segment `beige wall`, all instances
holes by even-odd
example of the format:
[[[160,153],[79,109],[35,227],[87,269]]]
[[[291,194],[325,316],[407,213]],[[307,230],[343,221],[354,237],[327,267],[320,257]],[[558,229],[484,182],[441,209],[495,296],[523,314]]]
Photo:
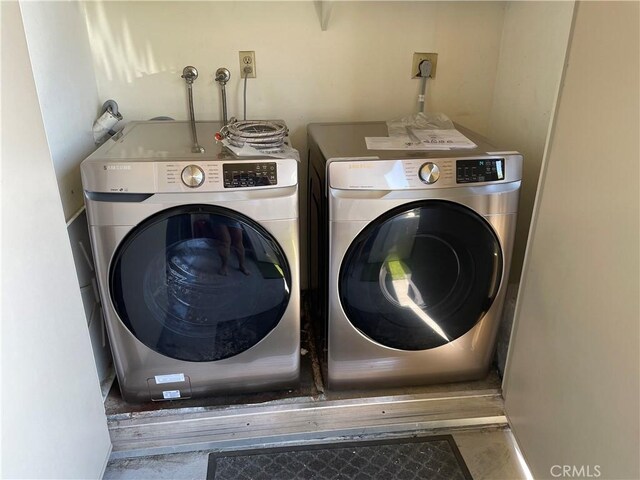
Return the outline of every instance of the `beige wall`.
[[[1,192],[2,211],[1,330],[0,362],[2,379],[1,442],[2,478],[82,478],[101,478],[111,447],[92,353],[54,170],[39,105],[18,2],[1,1],[1,98],[2,112],[1,165],[3,182]]]
[[[74,219],[68,230],[69,238],[76,263],[79,285],[94,349],[100,380],[106,378],[109,372],[110,356],[108,346],[104,344],[103,321],[92,284],[95,273],[93,267],[87,261],[80,244],[89,245],[86,215],[74,216],[84,206],[79,164],[96,149],[92,129],[92,125],[100,109],[92,53],[89,44],[84,12],[80,4],[74,1],[56,2],[29,1],[20,3],[31,64],[47,139],[66,220]]]
[[[420,81],[410,79],[412,53],[417,50],[439,53],[437,75],[430,85],[428,100],[430,109],[444,112],[468,127],[487,134],[502,27],[504,4],[487,2],[334,2],[327,30],[322,32],[313,2],[86,2],[85,8],[100,97],[117,99],[127,120],[144,120],[161,114],[184,120],[187,115],[185,84],[180,75],[184,66],[190,64],[198,68],[200,76],[194,85],[197,119],[220,119],[219,87],[212,80],[217,67],[226,66],[233,73],[228,88],[230,114],[241,115],[241,84],[238,61],[238,50],[256,50],[257,78],[248,81],[248,117],[253,118],[283,118],[291,128],[295,145],[305,152],[307,123],[316,121],[383,120],[414,112]]]
[[[80,162],[95,150],[92,126],[100,107],[93,65],[93,59],[88,40],[86,24],[81,6],[76,2],[25,1],[21,3],[24,25],[35,82],[49,146],[58,183],[65,219],[70,219],[83,205],[83,196],[80,175]]]
[[[549,124],[557,96],[572,18],[574,3],[570,1],[556,2],[530,2],[508,2],[506,7],[500,48],[500,52],[490,118],[489,137],[498,144],[514,148],[523,153],[525,158],[514,254],[510,280],[515,283],[519,281],[529,227]]]
[[[506,409],[515,435],[536,478],[553,478],[553,465],[589,466],[592,479],[597,465],[602,479],[640,479],[638,460],[640,420],[639,292],[640,198],[639,178],[640,86],[640,4],[636,2],[581,2],[577,8],[565,75],[544,167],[524,269],[504,387]]]

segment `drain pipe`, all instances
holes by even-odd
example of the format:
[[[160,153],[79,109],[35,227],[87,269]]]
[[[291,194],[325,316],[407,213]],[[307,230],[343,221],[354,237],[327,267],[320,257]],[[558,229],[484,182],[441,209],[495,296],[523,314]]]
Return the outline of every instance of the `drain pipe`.
[[[226,126],[228,123],[227,108],[226,95],[226,84],[230,79],[230,71],[226,68],[222,67],[217,70],[215,76],[215,81],[221,85],[222,104],[223,114],[223,126]]]
[[[193,144],[191,151],[194,153],[204,153],[204,147],[200,146],[197,139],[197,135],[193,102],[193,95],[192,88],[193,82],[198,78],[198,72],[196,68],[192,66],[186,66],[183,70],[181,77],[185,79],[187,85],[189,110]]]

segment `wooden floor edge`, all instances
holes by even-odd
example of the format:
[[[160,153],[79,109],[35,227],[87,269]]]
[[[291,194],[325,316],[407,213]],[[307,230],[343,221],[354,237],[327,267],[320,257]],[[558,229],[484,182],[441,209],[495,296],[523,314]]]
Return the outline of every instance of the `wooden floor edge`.
[[[111,454],[110,460],[117,460],[158,455],[175,454],[200,451],[232,451],[264,448],[309,445],[320,445],[351,441],[359,439],[366,440],[418,437],[458,433],[468,431],[491,430],[508,428],[507,418],[503,415],[489,417],[481,417],[470,419],[450,420],[420,424],[416,424],[410,428],[392,430],[375,428],[367,428],[352,432],[335,433],[331,435],[315,435],[309,432],[302,432],[295,438],[282,438],[242,439],[219,441],[211,441],[177,444],[169,446],[163,446],[127,449],[121,450],[114,448]]]
[[[291,405],[284,409],[268,406],[246,410],[198,412],[181,418],[175,415],[136,419],[114,422],[109,426],[113,447],[112,459],[203,450],[225,450],[327,441],[338,438],[351,439],[364,435],[412,435],[418,432],[440,432],[444,430],[467,428],[488,428],[504,426],[508,423],[504,414],[502,397],[498,394],[482,394],[478,395],[461,395],[445,398],[406,398],[400,403],[391,398],[363,399],[360,403],[333,401],[329,408],[321,402],[316,405]]]

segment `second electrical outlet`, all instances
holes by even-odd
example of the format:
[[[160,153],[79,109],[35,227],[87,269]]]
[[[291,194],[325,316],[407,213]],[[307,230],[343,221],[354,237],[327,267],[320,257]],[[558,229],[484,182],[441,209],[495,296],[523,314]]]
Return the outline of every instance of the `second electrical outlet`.
[[[240,51],[239,54],[240,65],[240,69],[241,77],[256,78],[255,51]]]

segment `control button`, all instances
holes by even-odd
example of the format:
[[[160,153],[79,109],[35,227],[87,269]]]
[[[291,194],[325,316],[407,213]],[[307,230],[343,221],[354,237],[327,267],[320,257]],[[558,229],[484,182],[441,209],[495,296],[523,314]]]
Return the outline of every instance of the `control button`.
[[[203,184],[205,177],[204,171],[199,167],[195,165],[189,165],[183,169],[181,176],[183,182],[187,187],[194,188],[201,186]]]
[[[419,173],[419,177],[421,181],[427,184],[432,184],[436,182],[439,178],[440,174],[440,170],[437,164],[431,162],[427,162],[420,167]]]

